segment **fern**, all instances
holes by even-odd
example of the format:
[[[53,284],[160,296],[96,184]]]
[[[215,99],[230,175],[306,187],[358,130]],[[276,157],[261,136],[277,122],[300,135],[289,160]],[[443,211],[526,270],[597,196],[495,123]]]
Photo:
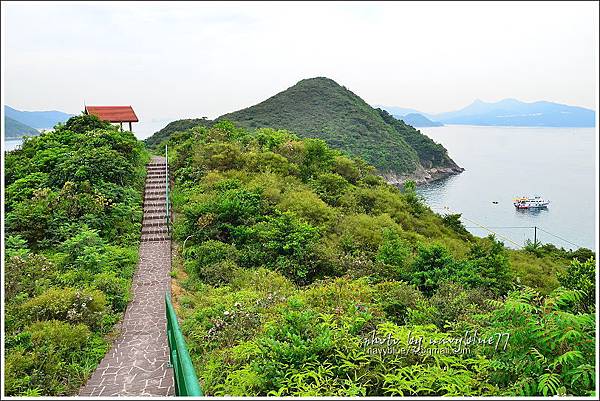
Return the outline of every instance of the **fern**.
[[[550,366],[553,368],[555,368],[560,365],[562,367],[575,365],[579,361],[581,361],[585,359],[581,351],[571,350],[573,351],[568,351],[556,358]]]
[[[541,392],[545,397],[549,394],[552,395],[558,394],[559,387],[562,385],[560,375],[553,373],[548,373],[541,376],[538,385],[538,392]]]

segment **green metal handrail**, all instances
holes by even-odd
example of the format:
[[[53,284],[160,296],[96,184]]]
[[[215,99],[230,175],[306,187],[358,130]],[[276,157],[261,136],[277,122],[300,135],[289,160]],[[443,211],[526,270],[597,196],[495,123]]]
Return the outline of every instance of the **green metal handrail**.
[[[174,371],[175,393],[178,396],[203,396],[203,394],[182,334],[177,319],[176,315],[168,294],[165,294],[166,311],[167,319],[167,333],[168,343],[170,350],[170,360]]]

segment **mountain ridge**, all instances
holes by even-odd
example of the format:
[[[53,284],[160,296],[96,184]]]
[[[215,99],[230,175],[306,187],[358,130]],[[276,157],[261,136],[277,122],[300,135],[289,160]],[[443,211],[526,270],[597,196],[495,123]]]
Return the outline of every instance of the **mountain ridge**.
[[[47,111],[24,111],[15,109],[5,104],[4,109],[5,116],[9,117],[21,123],[36,129],[49,129],[54,127],[57,123],[66,122],[69,118],[74,116],[74,115],[55,110]]]
[[[457,110],[439,113],[416,112],[427,118],[444,124],[457,125],[504,126],[539,127],[595,127],[595,110],[547,101],[524,102],[514,98],[506,98],[495,102],[487,102],[477,98],[469,105]],[[381,106],[387,110],[414,110],[406,108],[400,108],[392,106]]]

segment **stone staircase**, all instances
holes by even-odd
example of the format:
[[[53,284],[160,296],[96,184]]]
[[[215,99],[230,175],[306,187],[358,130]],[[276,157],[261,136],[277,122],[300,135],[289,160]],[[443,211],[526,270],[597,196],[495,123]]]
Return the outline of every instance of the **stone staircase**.
[[[86,397],[101,397],[132,396],[136,397],[157,396],[169,397],[175,395],[173,370],[170,366],[166,327],[165,293],[170,292],[171,245],[166,218],[166,181],[165,158],[155,156],[148,165],[144,199],[144,209],[139,262],[133,279],[132,288],[133,297],[125,312],[124,317],[118,329],[119,334],[112,346],[88,381],[80,390],[79,395]]]
[[[153,241],[165,241],[170,240],[166,218],[166,175],[165,162],[164,158],[159,158],[155,157],[147,167],[147,174],[144,197],[144,215],[142,223],[141,242]]]

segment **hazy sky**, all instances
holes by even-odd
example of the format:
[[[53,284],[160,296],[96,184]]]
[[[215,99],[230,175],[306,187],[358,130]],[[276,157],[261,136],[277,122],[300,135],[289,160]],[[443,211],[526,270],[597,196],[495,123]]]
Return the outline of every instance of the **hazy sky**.
[[[499,4],[447,3],[313,3],[281,4],[267,3],[124,3],[36,4],[2,3],[5,104],[23,110],[60,110],[77,114],[85,102],[89,105],[131,104],[144,122],[190,117],[213,117],[255,104],[307,77],[328,76],[371,103],[407,107],[434,113],[460,108],[478,98],[489,102],[509,97],[526,101],[547,100],[595,109],[598,41],[598,3],[503,3]],[[150,123],[142,131],[149,131]]]

